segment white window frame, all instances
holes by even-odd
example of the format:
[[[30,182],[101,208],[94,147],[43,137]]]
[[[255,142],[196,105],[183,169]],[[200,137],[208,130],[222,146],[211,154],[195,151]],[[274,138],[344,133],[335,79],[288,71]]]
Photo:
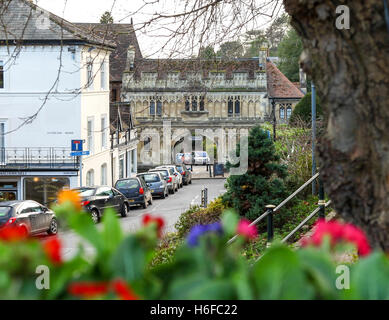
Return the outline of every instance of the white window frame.
[[[94,154],[94,117],[88,117],[87,120],[87,146],[91,155]],[[89,130],[89,122],[91,122],[91,130]]]
[[[91,169],[87,171],[86,176],[86,185],[89,186],[94,186],[94,177],[95,179],[94,170],[95,169]]]
[[[121,154],[120,156],[119,154],[118,163],[119,170],[118,174],[119,179],[121,179],[125,178],[126,174],[125,169],[125,154]]]
[[[100,124],[101,126],[101,149],[103,150],[107,148],[107,114],[106,116],[105,114],[101,116]],[[104,125],[103,123],[104,121]]]
[[[101,165],[101,177],[100,181],[103,186],[108,184],[108,178],[107,180],[108,174],[107,176],[108,170],[108,168],[107,163],[105,163]]]
[[[90,58],[88,58],[86,64],[86,81],[88,90],[93,90],[94,86],[93,66],[93,60]]]
[[[6,157],[5,149],[7,145],[6,141],[6,137],[5,135],[1,135],[1,131],[0,133],[0,164],[5,164],[5,157]],[[8,128],[8,119],[0,119],[0,125],[4,125],[4,133],[7,132]],[[4,149],[2,149],[3,147]]]
[[[107,79],[106,68],[106,63],[104,59],[103,59],[101,63],[100,76],[100,80],[101,90],[103,91],[107,90],[107,84],[106,77]]]

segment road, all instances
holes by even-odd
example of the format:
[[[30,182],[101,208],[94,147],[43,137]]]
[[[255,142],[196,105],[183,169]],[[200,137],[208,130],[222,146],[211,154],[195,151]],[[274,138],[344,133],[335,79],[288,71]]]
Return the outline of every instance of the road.
[[[202,179],[200,180],[193,180],[191,185],[185,186],[173,195],[169,195],[166,199],[153,199],[153,204],[146,209],[140,208],[132,208],[129,212],[128,217],[119,219],[123,231],[130,233],[135,231],[141,227],[142,216],[146,213],[158,216],[163,217],[165,221],[165,227],[163,232],[171,232],[175,230],[174,226],[180,215],[188,209],[192,205],[200,205],[201,199],[201,191],[203,187],[208,188],[208,196],[209,202],[225,192],[224,183],[225,185],[225,179]],[[58,235],[63,244],[63,248],[62,253],[65,259],[71,258],[76,252],[76,250],[81,241],[77,235],[70,231],[61,232],[61,230]],[[84,248],[88,251],[93,252],[93,249],[86,243],[84,243]]]

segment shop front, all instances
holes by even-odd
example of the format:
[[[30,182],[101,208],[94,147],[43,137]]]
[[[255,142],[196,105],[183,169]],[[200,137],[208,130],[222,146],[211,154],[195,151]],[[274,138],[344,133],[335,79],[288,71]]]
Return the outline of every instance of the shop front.
[[[0,172],[0,201],[21,200],[34,200],[42,204],[50,206],[57,198],[57,195],[60,190],[68,188],[73,188],[78,186],[78,172],[21,172],[23,173],[15,172]]]

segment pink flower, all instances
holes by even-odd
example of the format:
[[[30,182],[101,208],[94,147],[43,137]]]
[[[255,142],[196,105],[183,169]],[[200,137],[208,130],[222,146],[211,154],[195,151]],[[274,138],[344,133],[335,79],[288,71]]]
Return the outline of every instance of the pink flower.
[[[243,219],[239,221],[237,228],[237,234],[244,236],[247,239],[253,239],[257,237],[258,236],[258,232],[256,226],[254,225],[250,226],[251,222],[250,221],[246,219]]]
[[[323,218],[316,223],[313,235],[309,238],[303,240],[301,245],[305,246],[311,244],[315,246],[320,246],[325,236],[329,236],[331,241],[331,245],[333,246],[337,243],[343,241],[350,242],[356,245],[357,248],[360,255],[363,256],[367,255],[371,252],[371,248],[369,244],[365,234],[362,230],[355,226],[351,224],[342,224],[337,221],[326,222]]]

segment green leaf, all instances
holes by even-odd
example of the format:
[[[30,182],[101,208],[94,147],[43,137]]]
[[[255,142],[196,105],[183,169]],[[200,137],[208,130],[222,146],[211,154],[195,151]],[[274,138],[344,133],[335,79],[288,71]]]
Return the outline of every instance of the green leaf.
[[[273,245],[262,257],[255,265],[253,269],[258,298],[261,299],[309,299],[313,297],[313,290],[304,276],[301,264],[296,252],[283,245]]]
[[[339,298],[339,291],[336,287],[336,276],[335,272],[336,268],[328,255],[324,252],[316,249],[311,248],[301,249],[302,250],[297,251],[302,267],[310,282],[315,289],[316,293],[316,298],[321,299],[335,299]]]
[[[239,218],[235,211],[233,210],[226,210],[222,215],[222,219],[221,217],[223,229],[226,234],[230,235],[234,235],[236,232],[237,227],[239,219]]]
[[[347,299],[354,299],[385,300],[389,299],[389,259],[381,252],[375,252],[368,257],[363,259],[362,259],[351,269],[350,273],[351,277],[350,290],[343,290],[342,292]]]
[[[116,250],[120,244],[123,239],[123,234],[116,212],[112,209],[106,209],[103,215],[102,221],[103,229],[101,235],[104,245],[105,251],[109,254]]]
[[[123,241],[114,254],[111,259],[110,265],[113,271],[114,275],[123,279],[129,282],[140,279],[144,274],[150,255],[147,249],[144,248],[141,241],[134,235],[130,235]]]
[[[89,214],[83,212],[81,213],[73,214],[69,216],[68,222],[70,226],[74,231],[91,244],[97,249],[98,253],[103,253],[104,244],[102,239],[98,231],[96,226],[92,220]]]

